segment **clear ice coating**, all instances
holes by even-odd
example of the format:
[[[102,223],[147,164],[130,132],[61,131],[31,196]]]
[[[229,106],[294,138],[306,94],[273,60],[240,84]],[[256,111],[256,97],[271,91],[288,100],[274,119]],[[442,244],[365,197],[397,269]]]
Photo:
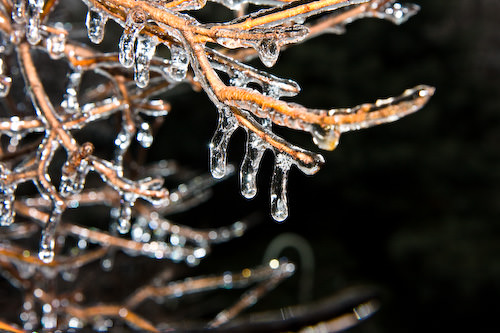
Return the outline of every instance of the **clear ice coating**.
[[[139,35],[137,39],[137,43],[135,55],[134,79],[138,87],[142,88],[146,87],[149,83],[149,77],[150,63],[155,53],[157,42],[155,38],[144,35]]]
[[[95,44],[99,44],[103,41],[105,31],[105,27],[108,17],[101,11],[95,8],[90,8],[87,14],[86,21],[86,25],[89,39]]]
[[[281,222],[285,220],[288,216],[288,209],[286,189],[287,182],[288,178],[288,174],[292,164],[291,158],[286,155],[281,153],[275,153],[275,164],[271,182],[271,215],[276,221]]]
[[[175,81],[179,82],[185,79],[187,72],[189,63],[189,59],[186,50],[182,47],[178,45],[174,44],[170,46],[171,57],[169,66],[166,69],[170,77]]]
[[[15,196],[14,195],[16,189],[16,185],[7,184],[6,181],[7,175],[11,172],[0,162],[0,226],[8,226],[13,223],[15,214],[14,205]]]
[[[213,136],[209,146],[210,154],[210,171],[214,178],[221,178],[226,175],[227,167],[227,149],[229,141],[233,133],[238,127],[238,121],[227,107],[223,107],[218,111],[219,115],[217,128]]]
[[[146,23],[147,19],[147,15],[141,8],[135,7],[129,11],[127,16],[125,28],[119,42],[119,60],[121,64],[125,67],[129,68],[133,66],[134,62],[134,51],[136,39],[140,32],[144,27]]]
[[[35,45],[39,43],[41,39],[40,28],[40,16],[43,9],[44,4],[44,0],[28,0],[27,6],[25,12],[25,16],[27,20],[26,25],[26,36],[27,40],[31,45]]]

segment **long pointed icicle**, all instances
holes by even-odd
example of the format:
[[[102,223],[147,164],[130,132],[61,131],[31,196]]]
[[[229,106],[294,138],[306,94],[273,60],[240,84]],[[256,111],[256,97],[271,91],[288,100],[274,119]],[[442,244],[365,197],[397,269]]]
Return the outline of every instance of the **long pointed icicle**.
[[[281,153],[277,153],[275,157],[275,164],[274,171],[272,176],[271,185],[271,212],[272,216],[276,221],[281,222],[285,220],[288,216],[287,188],[288,174],[292,164],[293,164],[289,157]]]

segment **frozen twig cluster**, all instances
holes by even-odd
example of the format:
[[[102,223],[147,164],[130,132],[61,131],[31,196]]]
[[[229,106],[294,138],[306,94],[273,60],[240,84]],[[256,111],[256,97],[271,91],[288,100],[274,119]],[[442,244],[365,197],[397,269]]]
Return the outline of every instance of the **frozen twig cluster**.
[[[361,18],[375,17],[401,24],[418,11],[418,6],[401,4],[393,0],[214,0],[238,14],[234,20],[222,23],[201,23],[190,14],[206,6],[206,0],[82,0],[89,7],[85,23],[90,41],[97,44],[104,39],[106,21],[113,20],[124,28],[115,53],[101,53],[91,46],[78,43],[70,38],[70,27],[51,18],[58,5],[57,0],[0,0],[0,95],[9,107],[0,122],[0,267],[3,275],[24,293],[24,307],[20,317],[26,330],[41,326],[46,329],[80,328],[88,324],[101,328],[109,324],[102,318],[117,318],[143,330],[158,331],[157,325],[133,312],[147,298],[177,297],[216,288],[243,287],[256,282],[258,286],[246,293],[237,304],[219,313],[207,327],[222,326],[295,270],[292,263],[272,261],[269,266],[216,277],[202,277],[160,286],[147,285],[140,288],[120,305],[81,306],[79,294],[59,295],[51,281],[59,276],[72,281],[79,267],[101,258],[104,268],[111,269],[113,252],[119,249],[129,254],[195,264],[209,252],[211,244],[241,236],[246,227],[241,221],[215,230],[197,230],[171,222],[164,217],[177,209],[187,209],[203,200],[214,179],[204,176],[197,177],[171,191],[164,187],[165,178],[177,172],[176,166],[165,160],[149,166],[138,166],[133,174],[125,161],[134,141],[146,149],[153,143],[155,124],[170,111],[169,103],[158,96],[184,82],[205,92],[218,110],[218,126],[210,144],[210,168],[213,178],[220,179],[231,173],[232,167],[227,165],[226,152],[232,134],[240,127],[247,132],[246,152],[240,168],[241,193],[248,199],[257,195],[256,179],[261,159],[267,149],[275,154],[275,164],[271,184],[271,213],[275,220],[284,221],[288,215],[286,188],[289,169],[294,166],[307,174],[316,174],[324,160],[322,156],[292,144],[273,132],[274,125],[310,133],[315,144],[321,149],[334,150],[342,133],[396,120],[423,107],[435,91],[431,86],[418,86],[407,90],[400,96],[348,108],[332,109],[313,109],[279,99],[297,95],[300,89],[297,83],[277,77],[243,63],[257,56],[265,66],[273,67],[282,49],[322,33],[342,33],[348,23]],[[114,142],[114,155],[108,159],[96,157],[93,142],[77,142],[75,133],[108,118],[118,118],[121,124]],[[68,65],[67,84],[62,101],[56,104],[48,95],[40,77],[35,58],[36,51]],[[78,207],[104,205],[111,211],[110,232],[78,225],[64,218],[65,212]],[[107,81],[87,89],[82,89],[82,77],[90,71],[102,76]],[[16,244],[15,240],[33,238],[41,229],[40,249],[33,251]],[[22,78],[29,103],[16,100],[9,88]],[[63,153],[65,157],[57,179],[51,178],[55,153]],[[18,186],[30,182],[36,185],[38,195],[19,196]],[[90,173],[103,179],[99,186],[85,186]],[[162,45],[169,49],[169,57],[156,56],[156,48]],[[78,245],[69,252],[64,245],[67,239],[75,239]],[[264,9],[247,14],[249,3]],[[14,332],[14,327],[0,323]]]

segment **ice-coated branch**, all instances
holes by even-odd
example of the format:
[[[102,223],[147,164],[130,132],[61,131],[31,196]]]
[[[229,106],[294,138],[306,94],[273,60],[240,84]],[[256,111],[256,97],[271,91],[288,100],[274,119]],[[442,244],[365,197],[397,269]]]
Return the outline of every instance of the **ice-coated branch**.
[[[224,227],[201,229],[176,223],[167,215],[189,209],[207,199],[212,185],[233,173],[234,167],[227,163],[227,150],[233,133],[242,127],[247,136],[244,155],[239,174],[242,196],[252,199],[257,193],[257,176],[264,151],[269,150],[276,156],[270,187],[271,214],[277,222],[288,217],[287,189],[288,175],[293,165],[308,176],[318,172],[325,159],[322,155],[298,146],[275,133],[276,126],[309,133],[319,149],[334,150],[342,133],[391,122],[421,109],[435,92],[433,87],[421,85],[405,90],[401,95],[351,107],[315,109],[283,100],[300,93],[299,84],[244,63],[257,56],[265,67],[273,67],[284,49],[323,33],[343,33],[347,24],[362,18],[378,18],[401,24],[418,12],[419,6],[391,0],[216,0],[210,1],[236,11],[235,18],[224,22],[206,23],[196,19],[196,12],[207,5],[207,0],[82,0],[88,9],[84,25],[90,42],[86,45],[76,40],[78,29],[57,20],[59,8],[66,4],[56,0],[0,0],[0,98],[6,99],[0,121],[0,274],[25,295],[20,317],[24,330],[62,330],[90,325],[99,330],[109,329],[110,317],[139,330],[161,331],[158,323],[139,312],[139,305],[150,299],[167,299],[212,290],[255,285],[203,327],[222,328],[294,272],[295,265],[274,259],[269,266],[163,284],[146,284],[116,303],[86,304],[78,287],[61,294],[57,286],[59,277],[70,283],[75,281],[78,272],[100,260],[104,269],[110,271],[118,251],[134,257],[195,265],[210,252],[213,244],[225,242],[242,236],[248,226],[243,220]],[[195,91],[204,91],[218,111],[218,124],[209,146],[211,176],[197,176],[168,188],[163,183],[179,174],[181,167],[166,160],[144,166],[144,152],[154,144],[156,132],[171,107],[164,95],[183,84],[187,84]],[[106,23],[112,20],[123,28],[115,51],[106,54],[92,46],[106,40]],[[59,71],[53,71],[64,87],[55,97],[45,85],[41,54],[46,54]],[[86,137],[87,131],[107,126],[113,143],[111,154],[102,154],[95,139]],[[96,226],[90,217],[72,222],[76,212],[87,207],[103,209],[109,216],[106,227]],[[20,330],[0,320],[0,329],[13,332]],[[90,84],[84,81],[89,74],[100,78]],[[27,192],[23,183],[33,183],[37,188]],[[26,96],[12,88],[21,86],[26,90]],[[169,52],[157,51],[163,45]]]

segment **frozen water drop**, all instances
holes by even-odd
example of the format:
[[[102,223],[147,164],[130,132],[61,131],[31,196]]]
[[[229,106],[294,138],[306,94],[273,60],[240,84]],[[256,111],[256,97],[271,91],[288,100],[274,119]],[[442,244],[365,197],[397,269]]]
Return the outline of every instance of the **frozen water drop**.
[[[137,39],[137,43],[135,56],[134,79],[138,87],[143,88],[147,86],[149,82],[149,75],[150,62],[153,57],[155,53],[157,43],[155,39],[144,35],[140,35]]]
[[[238,123],[236,119],[229,109],[224,107],[219,112],[218,126],[213,136],[209,147],[210,151],[210,171],[214,178],[221,178],[226,175],[227,161],[227,149],[229,141],[233,133],[238,127]]]
[[[104,37],[105,30],[105,26],[108,18],[105,14],[98,10],[93,8],[90,8],[87,14],[86,21],[88,36],[92,43],[99,44],[101,43]]]
[[[120,201],[120,206],[118,214],[117,225],[117,231],[122,234],[126,234],[130,231],[132,215],[132,207],[134,206],[136,198],[135,196],[129,193],[122,194]]]
[[[339,140],[341,134],[339,129],[334,126],[323,127],[318,125],[314,125],[311,131],[314,143],[320,148],[326,150],[332,151],[338,146]]]
[[[66,36],[63,34],[51,34],[46,40],[46,45],[49,56],[53,59],[60,59],[63,55],[65,48],[66,40]]]
[[[281,222],[285,220],[288,216],[288,207],[287,200],[286,189],[288,178],[288,173],[292,163],[290,160],[290,158],[285,155],[278,153],[275,158],[275,166],[271,182],[271,212],[272,216],[276,221]]]
[[[279,56],[280,48],[277,41],[272,39],[263,39],[258,43],[257,48],[258,53],[260,59],[264,65],[268,67],[272,67],[276,62]]]
[[[141,146],[145,148],[149,148],[152,144],[154,139],[153,136],[151,128],[149,124],[145,122],[143,122],[139,127],[137,135],[137,140],[141,145]]]
[[[78,100],[78,92],[79,88],[82,78],[82,74],[79,70],[71,73],[68,77],[68,82],[61,106],[65,109],[65,111],[72,114],[77,112],[81,109]]]
[[[9,93],[11,85],[12,85],[12,78],[4,75],[0,75],[0,98],[6,97]]]
[[[40,243],[40,247],[38,255],[40,259],[45,263],[50,263],[54,260],[55,252],[55,241],[57,225],[58,225],[63,211],[61,205],[56,202],[53,207],[51,214],[42,232],[42,235]]]

